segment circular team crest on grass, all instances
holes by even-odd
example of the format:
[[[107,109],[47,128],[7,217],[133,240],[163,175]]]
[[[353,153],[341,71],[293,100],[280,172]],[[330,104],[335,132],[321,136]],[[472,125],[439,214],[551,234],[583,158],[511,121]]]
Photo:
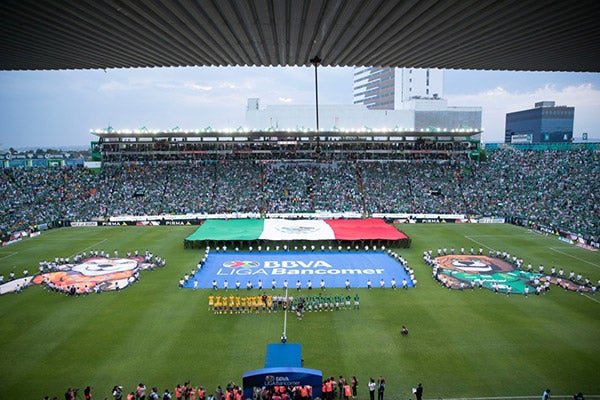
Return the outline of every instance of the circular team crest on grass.
[[[434,278],[450,289],[462,289],[478,287],[490,289],[496,292],[524,294],[533,293],[537,294],[549,289],[549,284],[555,284],[566,290],[589,292],[591,288],[577,283],[565,278],[520,270],[513,264],[503,259],[482,255],[454,255],[437,256],[434,260]]]
[[[253,261],[243,261],[235,260],[233,261],[229,261],[222,263],[223,267],[235,269],[239,268],[248,269],[255,268],[261,265],[257,262]]]
[[[83,259],[79,262],[58,264],[53,266],[51,271],[10,281],[0,286],[0,294],[18,292],[32,285],[43,285],[53,291],[75,295],[119,290],[127,287],[139,279],[139,271],[156,268],[156,264],[146,261],[142,256],[122,258],[112,258],[101,256],[96,256]]]
[[[444,256],[436,258],[442,268],[452,269],[466,273],[487,274],[499,272],[507,272],[512,271],[516,268],[511,264],[504,260],[487,256],[463,255],[452,255],[450,256]]]

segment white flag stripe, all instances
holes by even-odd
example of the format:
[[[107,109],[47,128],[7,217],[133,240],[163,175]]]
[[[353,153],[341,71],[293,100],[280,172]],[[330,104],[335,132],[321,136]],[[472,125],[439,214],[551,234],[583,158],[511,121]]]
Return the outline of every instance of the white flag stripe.
[[[259,238],[265,240],[331,240],[336,238],[331,227],[325,222],[321,220],[296,220],[274,219],[268,219],[264,221],[264,228],[262,233]]]

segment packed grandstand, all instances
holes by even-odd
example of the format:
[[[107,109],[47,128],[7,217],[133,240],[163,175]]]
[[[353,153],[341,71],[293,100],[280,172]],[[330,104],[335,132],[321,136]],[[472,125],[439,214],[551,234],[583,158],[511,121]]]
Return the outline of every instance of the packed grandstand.
[[[242,160],[225,156],[218,160],[160,161],[104,163],[99,170],[77,167],[3,168],[0,180],[0,224],[3,242],[15,233],[67,225],[74,221],[107,221],[116,216],[201,215],[236,214],[263,217],[274,214],[301,213],[305,216],[317,213],[348,213],[364,217],[370,216],[391,217],[395,215],[462,215],[468,218],[495,217],[510,222],[532,226],[551,233],[571,233],[595,246],[600,236],[600,180],[600,154],[598,150],[574,146],[570,151],[545,150],[541,151],[525,150],[510,147],[488,150],[484,161],[474,161],[464,156],[444,160],[423,158],[412,160],[360,159],[298,160]]]

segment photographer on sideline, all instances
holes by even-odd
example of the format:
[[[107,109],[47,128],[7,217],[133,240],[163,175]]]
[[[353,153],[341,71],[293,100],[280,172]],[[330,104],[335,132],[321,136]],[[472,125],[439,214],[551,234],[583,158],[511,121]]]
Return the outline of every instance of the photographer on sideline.
[[[123,388],[122,386],[115,385],[112,392],[112,397],[113,395],[114,400],[122,400],[123,394],[122,392]]]
[[[78,389],[72,389],[70,386],[67,390],[67,391],[65,394],[65,400],[75,400],[76,393]]]

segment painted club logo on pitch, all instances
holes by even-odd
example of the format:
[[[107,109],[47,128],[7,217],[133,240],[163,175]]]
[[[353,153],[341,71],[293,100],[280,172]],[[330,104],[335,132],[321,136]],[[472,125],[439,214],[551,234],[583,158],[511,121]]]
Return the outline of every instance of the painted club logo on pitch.
[[[243,261],[235,260],[233,261],[228,261],[223,263],[222,265],[227,268],[236,269],[238,268],[249,269],[258,267],[260,265],[258,262],[252,261]]]

